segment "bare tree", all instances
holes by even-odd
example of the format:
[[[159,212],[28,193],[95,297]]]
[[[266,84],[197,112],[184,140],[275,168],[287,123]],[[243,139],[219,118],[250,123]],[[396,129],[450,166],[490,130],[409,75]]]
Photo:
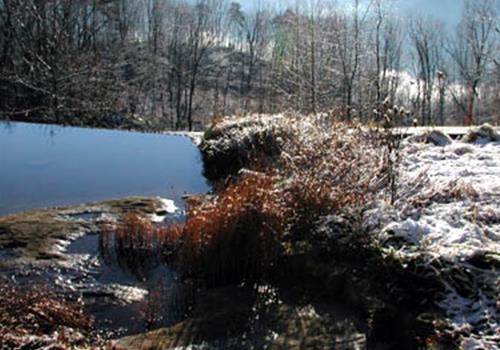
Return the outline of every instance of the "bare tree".
[[[471,125],[475,119],[475,102],[478,95],[478,90],[483,78],[494,47],[495,15],[496,10],[493,0],[465,0],[465,8],[460,25],[458,26],[456,36],[449,44],[449,52],[458,69],[458,73],[461,80],[466,87],[467,91],[465,101],[458,96],[454,95],[454,99],[464,113],[464,117],[463,121],[464,125]]]
[[[417,75],[419,79],[420,89],[420,113],[422,125],[427,125],[433,122],[432,111],[432,96],[434,88],[434,84],[437,73],[441,54],[442,40],[439,33],[442,32],[443,25],[439,22],[431,18],[416,17],[411,19],[409,26],[409,34],[414,50],[414,54],[416,59]]]
[[[455,37],[446,44],[448,56],[442,53],[444,27],[431,19],[413,18],[408,28],[412,56],[402,58],[405,29],[392,11],[393,0],[352,0],[339,3],[334,0],[318,0],[298,1],[279,12],[260,7],[245,11],[239,3],[222,0],[89,0],[81,1],[59,0],[0,0],[0,112],[3,117],[65,123],[120,127],[193,129],[207,116],[222,113],[249,112],[277,112],[290,109],[314,113],[334,109],[342,112],[345,118],[370,118],[372,109],[379,110],[385,99],[404,104],[411,101],[424,124],[445,122],[445,114],[451,115],[448,97],[452,97],[468,124],[474,119],[474,112],[494,112],[498,88],[498,39],[500,30],[495,14],[498,9],[498,0],[468,0],[464,16]],[[406,94],[401,93],[402,76],[408,76],[405,67],[413,67],[418,94],[408,93],[415,88],[404,85]],[[478,105],[477,98],[490,102]],[[449,56],[454,65],[446,63]]]
[[[393,1],[381,0],[376,0],[374,3],[375,26],[374,35],[375,74],[374,80],[376,101],[375,102],[375,109],[380,110],[383,102],[388,96],[394,104],[395,95],[399,81],[399,74],[393,74],[401,71],[401,61],[403,40],[404,36],[403,29],[400,23],[391,11],[394,5]]]
[[[335,36],[337,38],[336,45],[336,50],[339,56],[342,74],[342,86],[344,98],[343,104],[346,116],[349,120],[352,116],[354,91],[356,81],[358,77],[360,62],[362,54],[363,27],[365,23],[373,2],[369,2],[365,7],[365,11],[361,7],[360,0],[354,0],[350,14],[344,14],[341,22],[342,26],[341,32]]]

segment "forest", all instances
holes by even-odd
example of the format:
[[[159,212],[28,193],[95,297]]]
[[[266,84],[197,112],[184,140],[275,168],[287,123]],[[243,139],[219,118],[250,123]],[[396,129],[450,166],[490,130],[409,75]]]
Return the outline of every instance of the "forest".
[[[0,8],[0,119],[92,126],[149,130],[198,130],[215,118],[232,114],[297,112],[308,113],[334,112],[344,120],[380,121],[383,102],[402,106],[397,123],[403,125],[467,125],[485,122],[498,123],[500,99],[498,92],[500,81],[500,26],[498,22],[499,0],[465,0],[462,17],[456,27],[428,15],[403,16],[395,10],[395,2],[391,0],[351,0],[342,6],[333,1],[297,1],[291,6],[283,7],[261,4],[246,10],[239,3],[222,0],[1,0]]]

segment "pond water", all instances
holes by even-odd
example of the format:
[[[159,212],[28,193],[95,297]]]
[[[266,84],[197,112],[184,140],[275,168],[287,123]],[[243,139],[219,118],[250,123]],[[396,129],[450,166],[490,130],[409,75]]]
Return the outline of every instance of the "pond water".
[[[159,196],[173,200],[178,208],[183,208],[182,196],[186,193],[203,193],[210,189],[202,173],[202,164],[198,149],[189,138],[180,136],[23,123],[0,122],[0,215],[36,208],[73,205],[130,196]],[[175,272],[166,266],[159,251],[126,247],[118,251],[112,242],[104,251],[99,234],[84,234],[65,247],[66,264],[46,263],[19,266],[14,262],[0,268],[0,276],[6,276],[21,286],[47,285],[53,290],[70,298],[81,299],[87,312],[94,317],[96,330],[115,335],[131,334],[174,322],[186,312],[186,308],[191,302],[189,285],[177,282]],[[98,227],[103,219],[101,212],[85,212],[67,215],[66,219],[80,221]],[[0,250],[0,258],[5,263],[16,258],[15,252]],[[183,220],[182,210],[166,214],[170,221]]]
[[[183,193],[201,193],[208,191],[208,186],[202,174],[202,165],[197,147],[186,137],[123,131],[79,128],[12,122],[0,122],[0,215],[41,207],[71,205],[130,196],[160,196],[170,198],[180,204]]]

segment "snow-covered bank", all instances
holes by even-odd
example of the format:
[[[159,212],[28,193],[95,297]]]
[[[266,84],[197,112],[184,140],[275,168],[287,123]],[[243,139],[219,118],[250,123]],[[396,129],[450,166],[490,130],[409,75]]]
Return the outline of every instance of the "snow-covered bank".
[[[499,317],[500,273],[498,269],[500,258],[500,142],[480,142],[473,144],[454,142],[444,147],[408,141],[403,142],[399,182],[399,197],[393,207],[380,203],[368,215],[367,226],[379,227],[380,239],[383,249],[404,260],[418,257],[430,265],[437,260],[446,262],[446,266],[435,274],[443,278],[445,292],[436,297],[436,304],[445,311],[454,330],[468,335],[463,340],[462,347],[470,349],[496,349],[500,340]]]

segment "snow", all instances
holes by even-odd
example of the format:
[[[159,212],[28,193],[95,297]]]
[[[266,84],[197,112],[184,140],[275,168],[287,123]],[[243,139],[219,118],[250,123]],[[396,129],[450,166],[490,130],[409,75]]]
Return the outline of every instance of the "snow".
[[[471,349],[497,349],[500,341],[498,303],[500,272],[493,269],[479,269],[467,263],[467,259],[480,252],[500,253],[500,142],[480,142],[473,144],[454,142],[443,147],[427,144],[405,141],[402,146],[401,155],[401,164],[398,182],[399,198],[393,206],[381,200],[370,210],[366,223],[369,228],[379,227],[378,234],[382,243],[394,242],[394,238],[405,243],[403,248],[398,247],[397,253],[409,257],[417,252],[449,261],[458,269],[471,276],[473,293],[466,296],[461,295],[452,284],[447,284],[447,290],[442,296],[438,296],[436,304],[444,310],[452,327],[459,332],[465,331],[470,334],[463,338],[462,348]]]
[[[158,199],[161,204],[160,208],[158,208],[157,212],[149,216],[149,218],[152,222],[156,223],[160,223],[164,222],[166,215],[161,212],[165,212],[168,214],[174,214],[180,209],[176,206],[174,201],[169,199],[158,197]]]
[[[407,144],[403,146],[399,185],[402,196],[394,207],[400,209],[396,213],[396,220],[389,223],[383,231],[407,238],[416,244],[426,243],[426,248],[442,256],[454,259],[459,257],[468,256],[479,249],[491,251],[500,251],[500,189],[500,142],[481,145],[466,145],[456,143],[443,147],[437,147],[431,144]]]

